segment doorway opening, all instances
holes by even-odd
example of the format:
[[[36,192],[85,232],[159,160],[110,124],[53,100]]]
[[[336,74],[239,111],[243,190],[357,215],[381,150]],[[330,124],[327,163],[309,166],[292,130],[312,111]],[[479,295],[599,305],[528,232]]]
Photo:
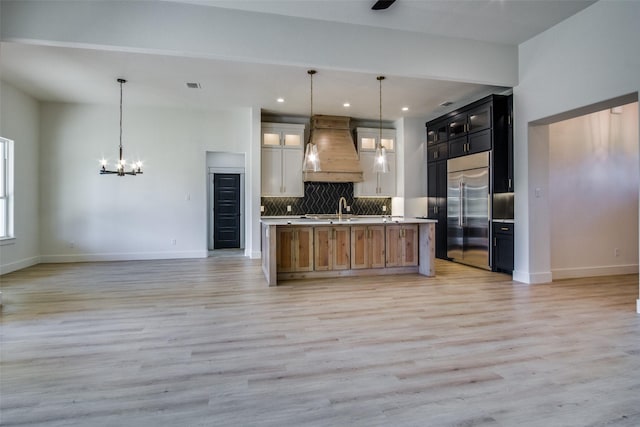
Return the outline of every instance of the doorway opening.
[[[232,255],[243,255],[245,244],[245,181],[244,154],[238,153],[211,152],[207,154],[207,166],[208,212],[207,216],[208,224],[208,250],[217,255],[224,253]]]
[[[638,102],[615,106],[591,113],[549,124],[549,187],[551,272],[554,280],[575,277],[588,277],[615,274],[632,274],[638,272],[638,197],[640,189],[638,127]]]
[[[638,201],[640,188],[638,118],[638,94],[634,93],[549,117],[529,124],[529,168],[537,185],[532,194],[540,205],[547,204],[544,214],[536,216],[539,240],[538,252],[548,257],[548,273],[544,273],[545,282],[559,279],[621,274],[633,274],[638,272]]]

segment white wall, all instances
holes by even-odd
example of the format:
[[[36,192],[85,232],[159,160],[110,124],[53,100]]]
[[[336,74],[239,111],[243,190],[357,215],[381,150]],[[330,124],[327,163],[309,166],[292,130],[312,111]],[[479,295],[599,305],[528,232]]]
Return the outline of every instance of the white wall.
[[[392,211],[394,215],[417,216],[423,216],[427,214],[427,188],[426,184],[427,176],[425,159],[426,131],[424,119],[414,118],[403,118],[394,123],[397,133],[398,146],[397,153],[398,174],[397,179],[398,184],[397,191],[398,197],[392,199]]]
[[[638,102],[623,106],[620,114],[611,114],[609,109],[549,125],[549,192],[551,243],[551,268],[554,279],[612,274],[638,273],[638,220],[639,187]],[[614,255],[616,247],[620,254]]]
[[[548,195],[548,139],[543,126],[529,126],[547,118],[632,93],[640,91],[640,27],[637,20],[640,15],[640,1],[600,1],[519,46],[519,84],[514,89],[515,197],[515,264],[514,279],[529,283],[551,281],[549,200]]]
[[[14,228],[16,239],[0,247],[0,275],[39,263],[39,227],[38,214],[39,210],[38,163],[39,152],[38,147],[39,134],[38,130],[39,110],[38,103],[32,98],[5,82],[0,82],[0,135],[14,141],[15,163],[14,161],[15,219]]]
[[[138,176],[98,175],[98,161],[103,155],[113,161],[118,156],[118,106],[76,105],[44,102],[41,109],[41,190],[41,252],[43,261],[52,262],[64,261],[200,257],[207,256],[207,183],[206,151],[230,151],[247,153],[251,151],[250,110],[198,112],[185,110],[138,107],[124,109],[123,141],[125,158],[141,158],[144,162],[144,175]],[[247,198],[259,197],[259,185],[256,192],[249,188]],[[247,172],[247,182],[251,182],[252,168],[250,163]],[[259,246],[259,240],[253,243],[249,235],[246,244]]]

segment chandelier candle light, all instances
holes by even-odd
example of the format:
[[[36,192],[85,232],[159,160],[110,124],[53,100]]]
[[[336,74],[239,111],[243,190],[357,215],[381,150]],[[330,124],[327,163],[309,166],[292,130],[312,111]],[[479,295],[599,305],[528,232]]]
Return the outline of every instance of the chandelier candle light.
[[[100,162],[102,166],[100,170],[100,174],[115,174],[119,176],[142,174],[142,162],[138,161],[130,165],[131,169],[130,171],[125,171],[126,166],[126,162],[123,156],[122,133],[122,87],[126,80],[118,77],[117,81],[120,85],[120,129],[119,152],[119,160],[115,163],[116,170],[107,170],[107,161],[103,158]]]
[[[320,162],[318,155],[318,152],[316,144],[312,143],[311,135],[312,131],[312,127],[310,122],[309,137],[306,145],[305,154],[303,162],[303,172],[317,172],[321,171]],[[310,121],[313,116],[313,76],[318,71],[314,70],[308,70],[307,72],[310,77]]]
[[[379,173],[386,173],[390,172],[390,167],[387,159],[386,150],[382,145],[382,81],[386,78],[383,76],[378,76],[377,79],[379,83],[380,90],[379,91],[380,96],[379,111],[379,139],[376,145],[374,168],[374,172]]]

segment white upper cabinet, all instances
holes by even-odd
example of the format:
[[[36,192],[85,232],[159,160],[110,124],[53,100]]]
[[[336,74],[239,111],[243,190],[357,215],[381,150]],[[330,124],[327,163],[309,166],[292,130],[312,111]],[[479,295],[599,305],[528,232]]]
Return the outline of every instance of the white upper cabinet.
[[[302,170],[305,125],[272,123],[262,123],[261,196],[266,197],[304,197],[303,175]]]
[[[360,163],[363,170],[364,182],[354,184],[354,197],[396,197],[396,155],[395,151],[396,137],[396,133],[394,129],[382,129],[382,137],[380,138],[380,129],[376,128],[356,128],[356,134]],[[375,150],[379,140],[385,149],[390,169],[389,173],[380,173],[374,172]]]

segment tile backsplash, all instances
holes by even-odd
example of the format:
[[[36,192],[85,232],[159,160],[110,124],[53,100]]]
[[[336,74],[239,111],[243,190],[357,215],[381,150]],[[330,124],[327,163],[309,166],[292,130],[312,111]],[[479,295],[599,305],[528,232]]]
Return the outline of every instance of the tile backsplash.
[[[338,202],[341,196],[346,198],[347,205],[351,206],[351,214],[360,215],[391,215],[391,198],[354,198],[353,183],[329,183],[307,182],[304,186],[304,198],[286,197],[261,197],[261,204],[264,208],[263,216],[303,215],[312,213],[319,214],[335,214],[338,210]],[[287,206],[291,206],[291,212],[287,212]],[[386,206],[386,211],[381,210]]]

